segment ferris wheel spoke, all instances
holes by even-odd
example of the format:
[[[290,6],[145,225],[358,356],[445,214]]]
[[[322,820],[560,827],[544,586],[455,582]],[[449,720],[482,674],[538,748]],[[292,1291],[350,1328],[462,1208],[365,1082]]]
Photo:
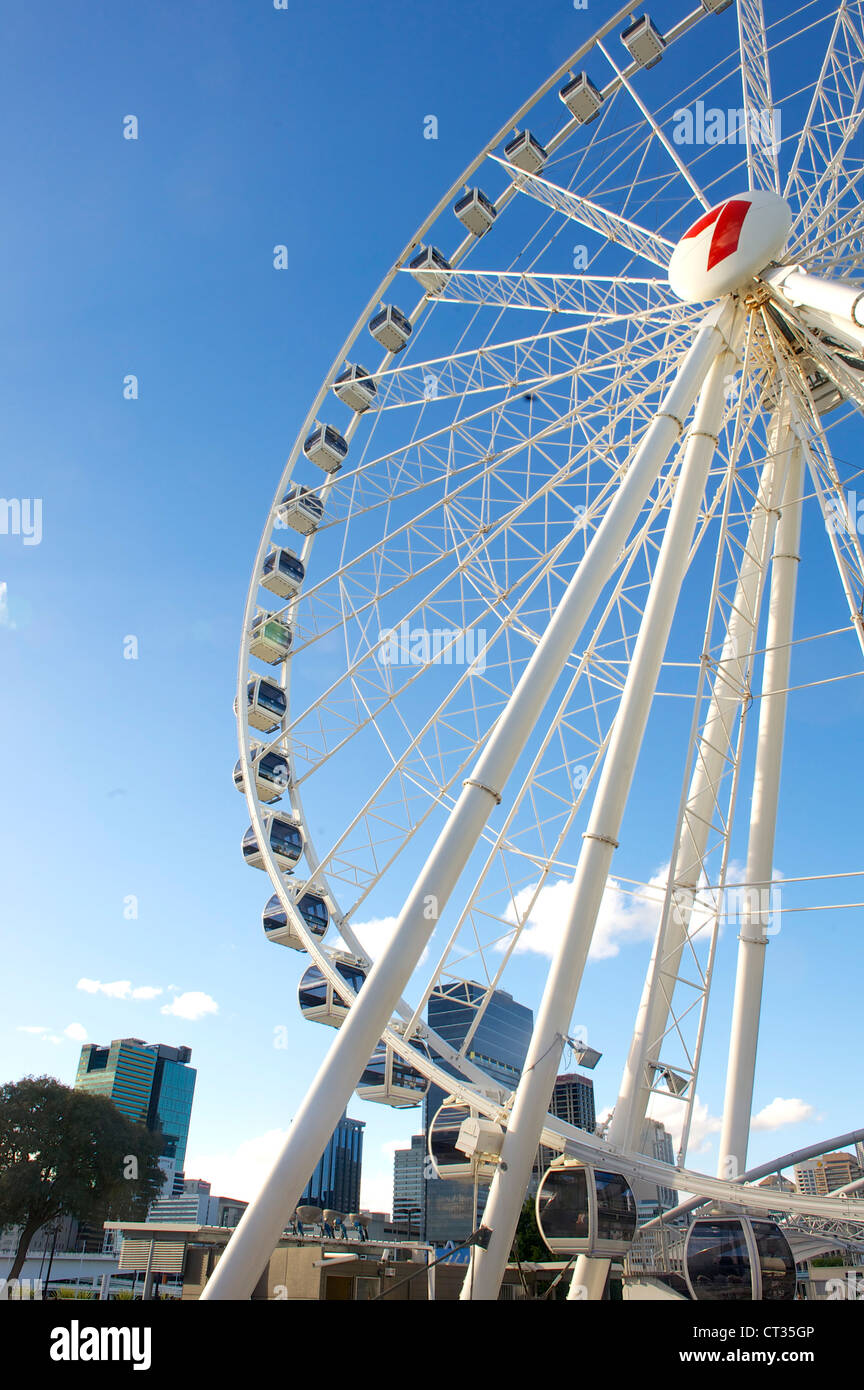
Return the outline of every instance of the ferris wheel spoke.
[[[710,207],[710,203],[696,181],[691,171],[663,130],[607,50],[602,41],[598,41],[597,46],[649,126],[655,139],[671,161],[689,188],[694,199],[707,211]]]
[[[640,226],[626,218],[611,212],[588,199],[550,182],[538,175],[525,173],[514,168],[497,156],[492,157],[517,177],[516,185],[519,191],[541,202],[607,239],[618,243],[638,256],[664,268],[668,266],[673,244],[665,238]]]
[[[775,111],[772,93],[768,46],[762,0],[739,0],[737,6],[746,146],[750,188],[780,191],[779,142],[775,128]]]
[[[785,186],[784,196],[798,200],[797,237],[792,241],[790,254],[799,256],[806,250],[817,250],[822,258],[856,223],[861,201],[854,188],[861,174],[862,162],[853,142],[860,133],[862,118],[862,67],[864,44],[846,5],[841,5],[836,13],[832,32]]]
[[[474,349],[394,369],[379,375],[379,413],[406,406],[424,405],[431,409],[455,396],[461,400],[471,395],[499,390],[521,393],[530,388],[539,391],[569,377],[576,367],[598,370],[625,350],[619,345],[612,351],[599,342],[592,342],[588,335],[621,319],[632,334],[631,349],[636,349],[665,327],[655,307],[638,314],[632,308],[606,320],[595,315],[590,321],[501,343],[486,343]],[[685,314],[669,305],[664,307],[671,321],[685,321]]]
[[[592,323],[605,324],[674,307],[682,316],[687,314],[687,308],[674,300],[666,282],[656,278],[621,275],[561,274],[549,272],[481,271],[468,269],[442,272],[443,287],[436,293],[435,302],[572,314],[589,317]]]
[[[576,378],[571,367],[561,380],[571,380],[574,400],[566,410],[526,428],[525,417],[513,416],[517,397],[488,404],[473,414],[449,421],[411,441],[374,458],[362,460],[348,482],[332,481],[328,493],[328,519],[319,528],[322,535],[349,517],[391,507],[425,487],[479,467],[481,472],[500,467],[501,458],[511,458],[515,450],[558,435],[577,422],[583,425],[593,412],[602,417],[603,402],[621,393],[622,379],[625,375],[634,398],[634,411],[638,413],[656,388],[658,375],[669,376],[670,353],[687,346],[692,329],[688,319],[664,318],[657,324],[633,326],[645,342],[642,355],[637,354],[638,337],[630,340],[630,356],[620,344],[610,346],[595,360],[588,359]],[[494,439],[505,419],[517,441],[498,456],[494,448]]]
[[[674,484],[674,473],[670,470],[642,528],[628,546],[615,587],[590,638],[524,780],[514,796],[510,810],[496,836],[495,841],[433,970],[425,997],[418,1003],[413,1021],[417,1019],[438,979],[452,972],[465,922],[469,923],[482,956],[474,918],[487,890],[487,881],[500,858],[504,858],[505,908],[492,916],[499,930],[494,943],[502,945],[499,961],[490,973],[490,987],[479,1006],[462,1048],[467,1049],[504,970],[518,946],[521,935],[551,874],[562,871],[561,851],[605,754],[612,723],[594,739],[589,766],[580,769],[581,786],[576,790],[572,784],[557,831],[555,843],[545,854],[534,858],[539,877],[521,875],[517,883],[505,866],[511,827],[516,823],[525,798],[530,796],[537,779],[541,775],[546,753],[561,733],[562,727],[575,721],[572,699],[591,664],[593,653],[617,607],[637,559],[647,532],[655,523]],[[569,750],[562,749],[563,766],[570,770]]]

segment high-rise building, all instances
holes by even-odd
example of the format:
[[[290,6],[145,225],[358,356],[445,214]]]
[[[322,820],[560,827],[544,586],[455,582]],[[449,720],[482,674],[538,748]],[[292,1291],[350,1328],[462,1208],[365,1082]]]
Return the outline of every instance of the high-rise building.
[[[427,1143],[425,1134],[412,1135],[410,1147],[394,1150],[393,1202],[392,1213],[393,1223],[404,1229],[406,1235],[422,1235],[425,1228],[425,1208]]]
[[[298,1205],[309,1205],[349,1214],[359,1212],[364,1122],[349,1118],[345,1113],[341,1118],[304,1190]]]
[[[798,1192],[807,1195],[826,1195],[857,1180],[862,1177],[862,1171],[855,1154],[839,1151],[802,1162],[794,1166],[795,1184]]]
[[[166,1195],[182,1191],[183,1173],[191,1112],[197,1072],[190,1064],[191,1048],[146,1043],[136,1038],[114,1039],[108,1047],[89,1044],[82,1047],[74,1088],[97,1094],[107,1095],[127,1118],[162,1136],[162,1154],[160,1163],[166,1175]]]
[[[640,1180],[634,1180],[633,1187],[636,1198],[640,1223],[649,1220],[674,1207],[678,1201],[677,1193],[673,1189]],[[647,1117],[643,1123],[637,1152],[672,1166],[676,1163],[672,1136],[658,1119]]]
[[[549,1108],[551,1114],[567,1123],[594,1134],[596,1119],[593,1080],[579,1073],[565,1073],[557,1076]],[[538,1176],[542,1174],[556,1155],[553,1151],[541,1145],[538,1152],[537,1168]]]
[[[531,1038],[533,1023],[532,1010],[516,1002],[506,991],[494,990],[466,1049],[466,1057],[509,1091],[517,1085]],[[471,1232],[485,1205],[488,1189],[486,1184],[479,1185],[477,1213],[474,1209],[474,1190],[472,1182],[432,1177],[425,1182],[425,1239],[434,1244],[464,1240]],[[484,987],[474,982],[459,981],[433,991],[428,1001],[427,1016],[430,1028],[451,1046],[460,1050],[477,1018],[478,1008],[487,994]],[[433,1084],[424,1102],[426,1132],[446,1097],[442,1090]]]

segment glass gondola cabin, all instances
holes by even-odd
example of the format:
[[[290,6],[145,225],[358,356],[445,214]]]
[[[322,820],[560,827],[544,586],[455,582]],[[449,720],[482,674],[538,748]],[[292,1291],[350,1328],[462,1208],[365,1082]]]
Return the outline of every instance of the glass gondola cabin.
[[[603,98],[601,93],[589,77],[583,72],[566,83],[559,93],[560,98],[574,117],[584,125],[595,119],[599,113]]]
[[[338,992],[315,964],[308,966],[301,979],[298,992],[298,1001],[301,1012],[307,1020],[339,1028],[347,1015],[350,1006],[345,1003]],[[335,968],[349,988],[356,994],[360,989],[366,977],[366,968],[354,958],[346,955],[333,957]]]
[[[621,40],[630,55],[641,67],[650,68],[661,60],[667,42],[647,15],[637,18],[621,32]]]
[[[327,472],[332,474],[339,470],[348,453],[348,444],[342,435],[331,425],[319,425],[309,434],[304,442],[303,451],[307,459]]]
[[[794,1299],[796,1288],[795,1261],[787,1239],[776,1223],[770,1220],[744,1216],[718,1216],[697,1219],[691,1225],[685,1242],[684,1265],[686,1283],[692,1298],[699,1301],[786,1301]]]
[[[386,305],[371,318],[368,325],[369,331],[377,343],[390,353],[398,353],[406,346],[412,331],[411,322],[405,314],[394,305]]]
[[[289,783],[290,772],[288,760],[285,756],[272,750],[259,750],[253,750],[251,760],[256,794],[259,800],[266,803],[276,802],[284,793]],[[233,780],[236,787],[242,794],[245,790],[245,786],[241,761],[238,759],[234,768]]]
[[[429,1082],[418,1069],[406,1062],[391,1046],[382,1043],[375,1051],[366,1066],[357,1087],[357,1094],[360,1099],[389,1105],[395,1108],[408,1108],[420,1104],[429,1089]]]
[[[483,191],[478,188],[473,188],[457,201],[452,210],[467,229],[477,237],[484,235],[492,225],[497,215],[495,207]]]
[[[619,1173],[592,1168],[574,1160],[564,1160],[552,1164],[542,1178],[536,1197],[536,1219],[541,1236],[553,1255],[573,1256],[582,1254],[590,1256],[611,1257],[623,1255],[632,1244],[637,1222],[637,1203],[632,1189],[624,1176]]]
[[[422,288],[429,294],[439,294],[446,286],[449,278],[447,274],[452,268],[449,262],[440,250],[433,246],[424,246],[409,263],[409,269]]]
[[[305,574],[305,565],[290,549],[274,546],[265,558],[262,569],[261,582],[262,586],[282,598],[294,597],[300,590]]]
[[[356,412],[361,413],[371,406],[377,393],[377,387],[371,375],[366,368],[358,364],[348,363],[343,371],[336,377],[333,387],[334,393],[340,401]]]
[[[247,685],[247,699],[248,721],[251,726],[262,732],[269,733],[278,728],[287,711],[287,700],[284,690],[273,680],[263,676],[255,676],[250,679]]]
[[[303,853],[303,839],[301,827],[294,817],[285,812],[265,812],[264,817],[264,826],[277,866],[286,871],[291,872]],[[246,863],[253,867],[264,870],[266,867],[254,826],[248,826],[242,841],[242,852]]]
[[[429,1126],[428,1146],[431,1163],[440,1179],[473,1180],[475,1176],[483,1180],[490,1180],[494,1175],[504,1136],[502,1127],[490,1121],[481,1120],[476,1110],[463,1103],[455,1102],[451,1099],[440,1107]],[[479,1123],[486,1127],[483,1132],[487,1137],[479,1145],[468,1142],[469,1131],[474,1131]],[[473,1147],[473,1153],[467,1153],[465,1149]]]
[[[306,950],[305,944],[282,905],[278,895],[274,893],[268,901],[263,911],[262,918],[263,927],[269,939],[297,950]],[[328,929],[330,916],[326,901],[320,894],[307,891],[296,902],[296,908],[309,932],[317,939],[323,939]]]
[[[504,148],[504,157],[511,164],[529,173],[537,173],[544,165],[548,157],[548,153],[544,146],[527,130],[519,132],[517,131]]]
[[[300,485],[288,489],[277,510],[277,516],[280,523],[297,531],[302,534],[310,534],[314,532],[323,516],[324,510],[323,504],[318,496],[307,487]]]
[[[288,657],[292,641],[292,631],[290,625],[284,620],[268,612],[261,611],[255,618],[252,625],[250,637],[250,652],[256,658],[272,665],[279,664]]]

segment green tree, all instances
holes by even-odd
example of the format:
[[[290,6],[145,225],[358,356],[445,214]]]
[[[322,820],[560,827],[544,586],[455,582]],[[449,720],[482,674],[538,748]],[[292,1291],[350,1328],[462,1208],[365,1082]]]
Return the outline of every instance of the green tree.
[[[525,1202],[521,1211],[513,1243],[514,1253],[521,1262],[538,1263],[546,1261],[550,1258],[548,1249],[542,1239],[536,1221],[534,1197],[529,1197]]]
[[[162,1141],[158,1137],[127,1119],[108,1097],[90,1094],[66,1086],[50,1076],[30,1077],[0,1086],[0,1227],[21,1226],[20,1239],[8,1278],[18,1278],[33,1236],[46,1223],[58,1217],[73,1217],[83,1221],[143,1217],[162,1186],[163,1175],[157,1163]]]

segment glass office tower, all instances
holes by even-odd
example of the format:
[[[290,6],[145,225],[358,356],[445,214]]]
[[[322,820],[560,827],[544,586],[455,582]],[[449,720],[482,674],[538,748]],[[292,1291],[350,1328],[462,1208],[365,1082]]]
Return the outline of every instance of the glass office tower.
[[[191,1048],[145,1043],[140,1039],[126,1038],[112,1041],[108,1047],[89,1044],[82,1047],[74,1088],[108,1096],[128,1119],[162,1135],[163,1145],[161,1162],[170,1188],[182,1187],[186,1148],[197,1072],[190,1066]]]
[[[338,1211],[346,1215],[359,1212],[364,1122],[349,1118],[345,1113],[337,1126],[304,1190],[298,1205],[309,1205]]]
[[[518,1082],[530,1042],[533,1025],[533,1012],[500,989],[492,994],[468,1046],[467,1057],[496,1081],[510,1091]],[[473,1182],[429,1177],[425,1184],[425,1239],[434,1244],[462,1241],[472,1232],[475,1220]],[[429,1026],[454,1048],[461,1048],[486,992],[481,985],[471,981],[454,983],[432,992],[426,1012]],[[426,1133],[446,1094],[433,1084],[426,1098],[424,1115]],[[488,1185],[480,1184],[476,1217],[482,1214],[488,1192]]]

